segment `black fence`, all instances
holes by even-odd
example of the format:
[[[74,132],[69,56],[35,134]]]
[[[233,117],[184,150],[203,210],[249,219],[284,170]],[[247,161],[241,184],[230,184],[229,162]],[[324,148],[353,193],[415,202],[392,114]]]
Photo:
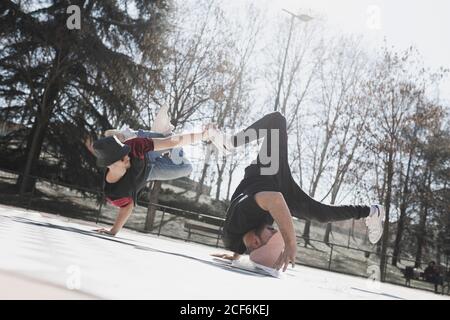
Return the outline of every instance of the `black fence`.
[[[351,246],[350,233],[346,245],[332,242],[326,243],[322,240],[297,236],[298,245],[297,264],[350,275],[362,277],[374,280],[431,291],[435,290],[435,285],[425,280],[423,272],[425,263],[418,268],[414,268],[415,260],[404,257],[400,259],[399,267],[392,266],[392,255],[386,255],[383,273],[385,277],[381,280],[380,253],[372,247],[364,248]],[[50,179],[34,176],[29,176],[36,181],[31,192],[21,195],[1,195],[0,202],[21,207],[56,213],[99,223],[111,224],[114,220],[116,212],[115,208],[107,204],[102,190],[90,189],[63,183]],[[218,248],[223,248],[221,237],[221,229],[224,219],[219,217],[143,201],[139,201],[132,216],[137,216],[134,221],[127,222],[127,227],[141,232],[209,245]],[[449,285],[450,278],[449,267],[449,257],[445,256],[445,263],[440,265],[442,272],[442,285],[438,286],[438,293],[450,294]],[[12,185],[20,173],[2,169],[0,173],[0,182]],[[151,206],[156,212],[152,229],[146,229],[148,216],[147,212]],[[76,215],[69,212],[70,204],[76,204],[75,209],[81,208],[85,214]],[[57,204],[61,196],[65,202]],[[48,203],[55,205],[48,210]]]

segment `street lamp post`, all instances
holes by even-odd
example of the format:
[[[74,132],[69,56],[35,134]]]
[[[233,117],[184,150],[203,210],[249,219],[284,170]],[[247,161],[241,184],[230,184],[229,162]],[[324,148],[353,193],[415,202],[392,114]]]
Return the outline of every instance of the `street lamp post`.
[[[289,33],[283,61],[282,69],[279,82],[278,85],[277,95],[276,97],[274,111],[278,110],[280,94],[282,84],[284,76],[285,69],[288,52],[292,35],[293,28],[294,24],[294,19],[298,19],[304,22],[307,22],[313,19],[313,18],[307,15],[301,14],[303,15],[298,15],[284,9],[282,9],[282,10],[291,15],[291,21]]]

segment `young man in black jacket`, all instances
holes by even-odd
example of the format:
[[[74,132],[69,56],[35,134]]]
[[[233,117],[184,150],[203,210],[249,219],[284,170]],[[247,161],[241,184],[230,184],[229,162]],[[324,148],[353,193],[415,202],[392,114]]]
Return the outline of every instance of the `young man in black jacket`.
[[[234,255],[215,255],[228,259],[238,259],[240,255],[247,252],[252,259],[252,252],[258,251],[258,257],[277,270],[281,268],[285,271],[290,262],[294,266],[297,248],[292,216],[324,223],[352,219],[360,219],[364,218],[369,234],[370,243],[377,243],[383,232],[384,209],[381,205],[363,206],[334,206],[321,203],[308,196],[297,184],[293,178],[289,167],[288,156],[288,141],[285,118],[280,113],[276,112],[265,116],[234,136],[228,136],[217,131],[211,135],[211,141],[220,149],[224,151],[230,151],[253,140],[264,139],[256,161],[246,168],[244,177],[233,194],[223,228],[223,239],[226,249],[233,251]],[[271,240],[278,231],[271,226],[275,221],[278,226],[284,243],[282,247],[270,244]],[[274,248],[280,251],[275,255],[276,259],[264,259],[264,255],[274,257]]]

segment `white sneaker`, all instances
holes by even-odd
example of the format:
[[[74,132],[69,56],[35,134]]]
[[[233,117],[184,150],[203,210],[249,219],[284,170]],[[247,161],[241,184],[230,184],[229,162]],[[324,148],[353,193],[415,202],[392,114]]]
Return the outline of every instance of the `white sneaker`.
[[[227,154],[231,153],[231,151],[235,148],[232,142],[232,136],[221,132],[221,131],[213,127],[208,129],[208,133],[210,141],[211,141],[218,150],[221,153],[226,155]]]
[[[383,234],[383,230],[385,218],[385,210],[383,206],[379,205],[372,205],[371,207],[369,216],[365,218],[365,223],[368,229],[369,240],[372,244],[376,244],[381,238]]]
[[[107,130],[105,131],[105,135],[106,137],[115,135],[119,140],[119,141],[123,142],[127,140],[132,139],[137,137],[137,132],[129,128],[126,128],[122,130],[115,129]]]
[[[168,115],[168,111],[169,107],[168,105],[163,105],[158,112],[157,116],[156,116],[151,128],[151,131],[163,134],[164,135],[169,135],[173,132],[174,126],[170,123],[170,119]]]
[[[174,164],[178,165],[183,164],[188,164],[189,162],[187,158],[185,158],[185,156],[183,148],[179,147],[178,147],[170,150],[170,156],[169,156]]]

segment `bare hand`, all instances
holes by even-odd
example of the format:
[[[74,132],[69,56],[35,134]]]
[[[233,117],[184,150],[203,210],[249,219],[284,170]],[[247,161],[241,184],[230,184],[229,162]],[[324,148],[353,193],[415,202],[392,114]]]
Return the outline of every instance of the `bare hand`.
[[[293,268],[295,265],[295,261],[297,249],[296,245],[295,243],[290,245],[286,246],[282,253],[281,253],[274,266],[275,269],[278,270],[283,267],[283,272],[285,272],[289,264],[290,263],[291,263]]]
[[[203,126],[202,131],[202,139],[203,141],[207,141],[211,140],[211,136],[218,130],[217,126],[218,125],[214,123],[210,123],[208,124]]]
[[[87,136],[84,141],[84,144],[89,151],[94,155],[95,155],[94,149],[93,146],[93,141],[91,137],[89,136]]]
[[[235,254],[233,255],[225,253],[215,253],[210,255],[212,256],[228,260],[233,261],[233,260],[237,260],[239,257],[240,256]]]
[[[106,234],[110,235],[115,236],[115,233],[114,233],[110,230],[103,228],[99,229],[96,229],[92,231],[97,232],[101,234]]]

